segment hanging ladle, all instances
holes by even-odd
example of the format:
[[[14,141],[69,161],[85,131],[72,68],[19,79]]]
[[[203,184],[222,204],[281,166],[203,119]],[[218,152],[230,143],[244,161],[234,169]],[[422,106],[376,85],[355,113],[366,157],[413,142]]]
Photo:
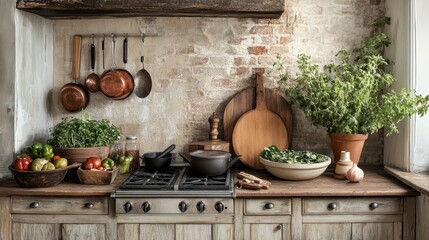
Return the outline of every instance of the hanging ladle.
[[[152,86],[152,82],[150,74],[144,69],[144,56],[142,55],[141,57],[142,69],[139,70],[136,75],[135,80],[137,84],[136,93],[137,97],[143,98],[147,97],[150,93]],[[144,34],[142,34],[142,45],[143,47],[144,39]]]
[[[94,72],[95,64],[95,53],[94,34],[92,37],[92,43],[90,47],[90,58],[91,68],[91,72],[87,77],[85,81],[85,84],[87,88],[90,92],[98,92],[100,89],[100,80],[98,75]]]

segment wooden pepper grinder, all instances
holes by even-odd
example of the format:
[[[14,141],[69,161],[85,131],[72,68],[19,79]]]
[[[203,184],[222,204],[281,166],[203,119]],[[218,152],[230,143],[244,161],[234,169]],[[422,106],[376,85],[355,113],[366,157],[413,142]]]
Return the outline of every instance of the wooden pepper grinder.
[[[220,139],[218,139],[219,132],[218,130],[220,119],[216,113],[214,112],[212,116],[208,119],[210,127],[209,138],[212,141],[220,141]]]
[[[223,141],[222,140],[218,138],[219,133],[218,129],[219,127],[220,119],[218,115],[214,112],[212,116],[210,116],[208,120],[210,127],[209,136],[209,140],[206,140],[190,143],[189,147],[189,151],[191,152],[197,150],[219,150],[229,152],[230,148],[229,146],[229,142]]]

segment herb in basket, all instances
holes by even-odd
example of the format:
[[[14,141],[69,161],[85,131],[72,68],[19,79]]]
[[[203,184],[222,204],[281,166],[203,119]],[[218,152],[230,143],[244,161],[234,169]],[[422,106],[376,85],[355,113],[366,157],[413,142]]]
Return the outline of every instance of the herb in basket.
[[[275,145],[271,145],[265,148],[260,154],[261,157],[267,160],[274,162],[294,164],[311,164],[324,162],[329,159],[327,156],[312,152],[308,151],[296,151],[287,149],[280,151]]]
[[[91,120],[89,114],[86,119],[83,113],[81,119],[73,118],[65,118],[59,123],[52,128],[49,129],[52,137],[47,143],[55,147],[66,148],[77,148],[100,147],[110,146],[117,140],[120,133],[118,127],[112,125],[108,119],[96,120]]]

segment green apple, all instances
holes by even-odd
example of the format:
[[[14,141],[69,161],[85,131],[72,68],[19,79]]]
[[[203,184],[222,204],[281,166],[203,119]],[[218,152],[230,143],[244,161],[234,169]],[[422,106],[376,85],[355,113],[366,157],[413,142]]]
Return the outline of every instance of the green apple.
[[[42,168],[45,164],[49,162],[47,159],[41,158],[37,158],[35,159],[31,162],[30,169],[33,171],[38,171],[42,170]]]
[[[55,169],[55,167],[53,163],[49,162],[45,164],[44,164],[41,170],[44,171],[56,170]]]
[[[68,160],[65,158],[60,158],[56,160],[53,163],[56,169],[63,168],[64,168],[68,166]]]

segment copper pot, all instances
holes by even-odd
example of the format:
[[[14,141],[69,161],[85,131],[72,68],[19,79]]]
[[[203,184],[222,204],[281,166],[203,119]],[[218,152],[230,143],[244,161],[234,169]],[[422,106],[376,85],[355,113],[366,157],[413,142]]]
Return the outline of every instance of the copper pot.
[[[134,80],[132,75],[128,71],[124,69],[120,69],[116,67],[115,56],[115,40],[113,36],[112,41],[112,55],[113,61],[111,69],[103,73],[100,79],[100,88],[104,95],[111,98],[118,100],[124,99],[131,95],[134,89]]]
[[[83,109],[88,105],[89,101],[89,95],[86,89],[80,84],[76,83],[80,76],[80,71],[81,49],[81,40],[82,40],[81,36],[75,35],[73,38],[73,44],[72,77],[74,82],[66,84],[61,88],[59,92],[58,99],[60,103],[64,109],[70,112],[74,112],[79,111]]]

